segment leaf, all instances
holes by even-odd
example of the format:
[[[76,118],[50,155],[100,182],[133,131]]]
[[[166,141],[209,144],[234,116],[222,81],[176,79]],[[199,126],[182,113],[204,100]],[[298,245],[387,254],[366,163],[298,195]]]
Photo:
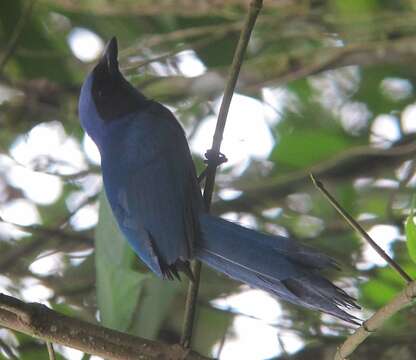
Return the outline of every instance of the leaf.
[[[100,202],[99,221],[96,230],[95,240],[96,254],[97,290],[97,299],[101,322],[106,326],[122,331],[126,331],[130,327],[133,315],[136,309],[145,279],[150,275],[146,273],[142,273],[132,270],[132,264],[136,257],[126,241],[123,239],[112,214],[103,190],[100,196]]]
[[[97,299],[101,321],[105,326],[151,339],[156,339],[160,329],[167,316],[172,309],[172,303],[181,285],[180,283],[164,281],[149,273],[137,271],[138,266],[134,266],[137,259],[128,242],[124,239],[117,226],[104,192],[100,196],[100,206],[99,221],[96,231],[96,260],[97,282]]]
[[[400,290],[399,286],[394,286],[383,279],[374,279],[369,281],[361,286],[361,294],[360,303],[375,309],[379,308],[383,306],[391,300]]]
[[[156,339],[163,324],[172,311],[177,311],[174,300],[181,286],[186,284],[186,282],[179,283],[178,281],[168,281],[160,279],[155,276],[150,276],[145,282],[144,288],[141,294],[140,301],[134,318],[131,324],[130,332],[138,336],[150,339]]]
[[[378,1],[374,0],[368,0],[364,1],[360,0],[344,1],[336,0],[338,1],[334,1],[332,5],[336,8],[341,15],[348,16],[352,16],[358,14],[362,16],[371,16],[373,11],[376,11],[380,6]]]
[[[416,262],[416,226],[414,222],[414,200],[413,200],[410,214],[407,218],[405,223],[406,241],[408,252],[410,257],[415,264]]]
[[[327,159],[350,146],[349,140],[340,134],[333,133],[326,131],[323,129],[298,129],[290,134],[285,134],[272,152],[272,157],[274,161],[281,162],[286,165],[290,165],[297,168],[302,168],[316,163],[322,160]]]
[[[404,284],[403,280],[393,268],[388,266],[381,268],[377,268],[369,273],[372,279],[360,286],[360,303],[363,305],[373,309],[377,309],[386,304],[403,289]],[[413,278],[416,276],[416,268],[408,261],[400,264],[405,271]]]

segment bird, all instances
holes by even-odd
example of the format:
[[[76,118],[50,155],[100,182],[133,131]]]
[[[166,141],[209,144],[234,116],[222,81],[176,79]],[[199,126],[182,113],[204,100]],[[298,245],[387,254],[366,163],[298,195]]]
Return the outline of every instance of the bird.
[[[134,251],[153,273],[164,279],[176,279],[182,273],[193,279],[189,261],[196,259],[231,278],[267,292],[291,303],[332,315],[351,324],[359,325],[359,319],[349,312],[354,308],[359,309],[355,299],[322,275],[322,269],[339,269],[337,262],[328,256],[291,238],[263,233],[213,215],[206,211],[196,171],[184,130],[172,112],[159,102],[148,98],[126,80],[119,69],[117,40],[114,36],[107,44],[100,59],[86,78],[81,88],[78,108],[81,126],[96,144],[101,156],[101,166],[104,188],[114,216],[120,230]]]

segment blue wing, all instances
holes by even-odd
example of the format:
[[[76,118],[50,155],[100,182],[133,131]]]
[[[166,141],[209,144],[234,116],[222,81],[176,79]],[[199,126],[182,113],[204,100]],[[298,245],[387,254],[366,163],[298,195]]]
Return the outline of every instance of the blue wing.
[[[195,170],[183,130],[171,112],[161,104],[151,101],[147,108],[111,124],[102,152],[102,163],[104,183],[109,201],[120,228],[136,252],[154,272],[163,277],[173,278],[179,269],[189,274],[188,261],[193,255],[193,246],[199,235],[198,214],[202,207],[202,197],[196,178]]]

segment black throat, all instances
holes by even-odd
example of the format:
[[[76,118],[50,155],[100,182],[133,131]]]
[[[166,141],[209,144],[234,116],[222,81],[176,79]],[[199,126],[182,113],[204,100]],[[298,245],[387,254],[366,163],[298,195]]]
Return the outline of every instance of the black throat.
[[[145,96],[138,91],[126,80],[118,69],[109,69],[108,64],[101,60],[94,69],[92,73],[93,80],[92,83],[92,97],[97,111],[102,119],[107,122],[114,121],[130,113],[135,112],[145,107],[148,102]]]

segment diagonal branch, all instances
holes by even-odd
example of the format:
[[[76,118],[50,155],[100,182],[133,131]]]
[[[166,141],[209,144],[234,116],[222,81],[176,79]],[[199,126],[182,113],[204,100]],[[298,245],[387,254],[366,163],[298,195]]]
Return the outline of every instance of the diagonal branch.
[[[27,335],[80,350],[86,353],[95,355],[112,360],[131,360],[135,359],[152,360],[210,360],[195,352],[183,349],[177,345],[169,345],[159,342],[148,340],[113,330],[64,315],[49,309],[43,305],[35,303],[26,303],[5,294],[0,294],[0,326],[27,334]]]
[[[373,316],[364,322],[362,326],[357,329],[353,334],[349,336],[343,344],[338,349],[333,360],[344,360],[354,352],[356,348],[368,338],[371,334],[379,329],[384,323],[388,319],[393,315],[412,303],[416,296],[416,282],[414,281],[408,284],[405,289],[401,292],[390,302],[377,311]]]
[[[267,86],[274,86],[291,82],[312,75],[326,71],[353,65],[365,66],[381,64],[400,64],[407,65],[411,64],[416,52],[414,45],[415,36],[407,36],[399,39],[383,41],[376,41],[369,43],[354,43],[348,44],[342,47],[334,47],[320,48],[316,51],[312,52],[308,52],[300,51],[294,54],[286,54],[270,59],[266,59],[255,60],[251,65],[255,67],[258,73],[255,78],[251,73],[251,79],[246,86],[250,89]]]
[[[262,0],[251,0],[250,7],[242,30],[240,36],[231,66],[229,75],[220,109],[212,145],[210,152],[214,157],[218,157],[229,108],[243,61],[244,55],[253,29],[258,15],[261,9],[263,4]],[[201,265],[200,261],[194,261],[192,265],[192,269],[194,276],[194,281],[190,282],[188,290],[185,312],[183,331],[181,341],[182,345],[186,348],[190,347],[192,336],[192,332],[195,315],[197,297],[198,293]],[[204,199],[206,210],[209,211],[212,198],[215,180],[216,170],[218,163],[215,159],[212,161],[208,161],[207,173],[204,191]]]
[[[412,278],[404,271],[402,267],[385,252],[370,236],[362,227],[338,202],[326,189],[321,181],[317,180],[313,174],[309,174],[314,185],[324,196],[337,211],[358,234],[368,242],[373,249],[408,283],[412,282]]]
[[[382,326],[387,319],[411,303],[416,296],[416,282],[403,270],[401,266],[383,251],[355,220],[352,216],[347,213],[330,193],[327,191],[322,183],[316,179],[314,175],[310,174],[313,183],[317,188],[337,211],[341,214],[351,227],[361,235],[386,262],[407,282],[406,288],[390,302],[380,309],[369,319],[364,322],[344,343],[336,352],[334,360],[346,360],[346,357],[352,354],[357,347],[373,332]]]

